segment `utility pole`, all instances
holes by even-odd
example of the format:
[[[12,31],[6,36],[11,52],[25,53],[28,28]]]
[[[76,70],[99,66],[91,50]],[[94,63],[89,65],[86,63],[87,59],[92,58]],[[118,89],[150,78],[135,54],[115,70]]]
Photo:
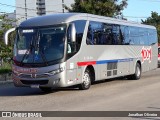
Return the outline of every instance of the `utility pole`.
[[[62,0],[62,11],[64,14],[64,0]]]
[[[25,18],[27,21],[27,7],[26,0],[25,1]]]

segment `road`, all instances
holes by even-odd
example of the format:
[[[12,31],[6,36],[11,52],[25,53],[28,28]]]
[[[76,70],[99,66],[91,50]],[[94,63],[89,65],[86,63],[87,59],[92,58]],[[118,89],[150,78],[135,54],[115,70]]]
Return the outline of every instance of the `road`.
[[[128,80],[124,79],[106,80],[97,83],[91,86],[90,90],[82,91],[75,88],[67,88],[55,90],[51,93],[45,93],[38,89],[24,88],[17,88],[12,85],[14,84],[4,85],[0,85],[0,111],[31,111],[29,110],[36,111],[160,111],[160,69],[156,69],[149,72],[143,73],[140,80]],[[108,119],[115,119],[119,120],[120,118],[107,118]],[[121,120],[128,119],[132,119],[130,118],[121,118]],[[97,118],[85,118],[93,120]],[[141,118],[131,118],[138,120]],[[56,118],[60,120],[62,118]],[[106,119],[105,117],[100,119]],[[148,119],[147,117],[142,119]],[[159,118],[153,118],[155,120]]]

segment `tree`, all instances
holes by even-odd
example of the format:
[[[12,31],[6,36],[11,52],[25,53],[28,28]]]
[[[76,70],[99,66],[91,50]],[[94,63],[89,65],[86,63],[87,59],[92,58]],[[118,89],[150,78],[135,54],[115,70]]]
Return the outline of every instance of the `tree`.
[[[145,24],[152,25],[156,27],[157,29],[158,37],[158,41],[160,44],[160,14],[159,16],[157,12],[153,12],[152,10],[151,15],[151,17],[149,17],[145,20],[142,20],[142,23]]]
[[[74,12],[89,13],[99,15],[112,17],[115,16],[123,14],[121,12],[126,6],[127,8],[127,0],[121,0],[121,2],[118,0],[75,0],[75,3],[71,5],[71,8],[70,8],[66,6],[64,7],[70,12]]]
[[[7,30],[13,27],[12,23],[16,21],[14,20],[8,19],[8,16],[6,14],[2,14],[1,16],[0,14],[0,20],[2,21],[2,25],[0,31],[0,57],[1,63],[3,66],[3,62],[8,62],[8,58],[12,57],[12,52],[13,40],[15,36],[15,35],[14,31],[11,35],[10,33],[9,40],[9,45],[6,46],[4,43],[4,35]]]

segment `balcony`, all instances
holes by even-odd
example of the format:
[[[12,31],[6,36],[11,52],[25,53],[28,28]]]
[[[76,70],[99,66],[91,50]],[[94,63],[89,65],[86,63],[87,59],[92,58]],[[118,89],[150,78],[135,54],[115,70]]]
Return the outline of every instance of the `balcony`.
[[[46,14],[46,13],[45,9],[41,9],[43,10],[37,10],[37,15],[42,15]]]
[[[45,5],[39,5],[38,4],[37,9],[45,8]]]

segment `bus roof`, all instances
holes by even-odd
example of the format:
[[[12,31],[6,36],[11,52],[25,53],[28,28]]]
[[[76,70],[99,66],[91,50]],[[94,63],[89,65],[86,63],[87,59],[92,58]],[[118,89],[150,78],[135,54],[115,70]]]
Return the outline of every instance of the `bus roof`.
[[[134,22],[130,22],[130,21],[123,20],[107,17],[100,16],[91,14],[83,13],[59,13],[57,14],[53,14],[41,16],[35,17],[27,20],[23,22],[18,26],[21,27],[31,27],[46,26],[58,24],[61,24],[71,22],[77,20],[88,20],[107,23],[116,24],[131,26],[141,27],[153,29],[157,29],[154,26],[146,25]]]

